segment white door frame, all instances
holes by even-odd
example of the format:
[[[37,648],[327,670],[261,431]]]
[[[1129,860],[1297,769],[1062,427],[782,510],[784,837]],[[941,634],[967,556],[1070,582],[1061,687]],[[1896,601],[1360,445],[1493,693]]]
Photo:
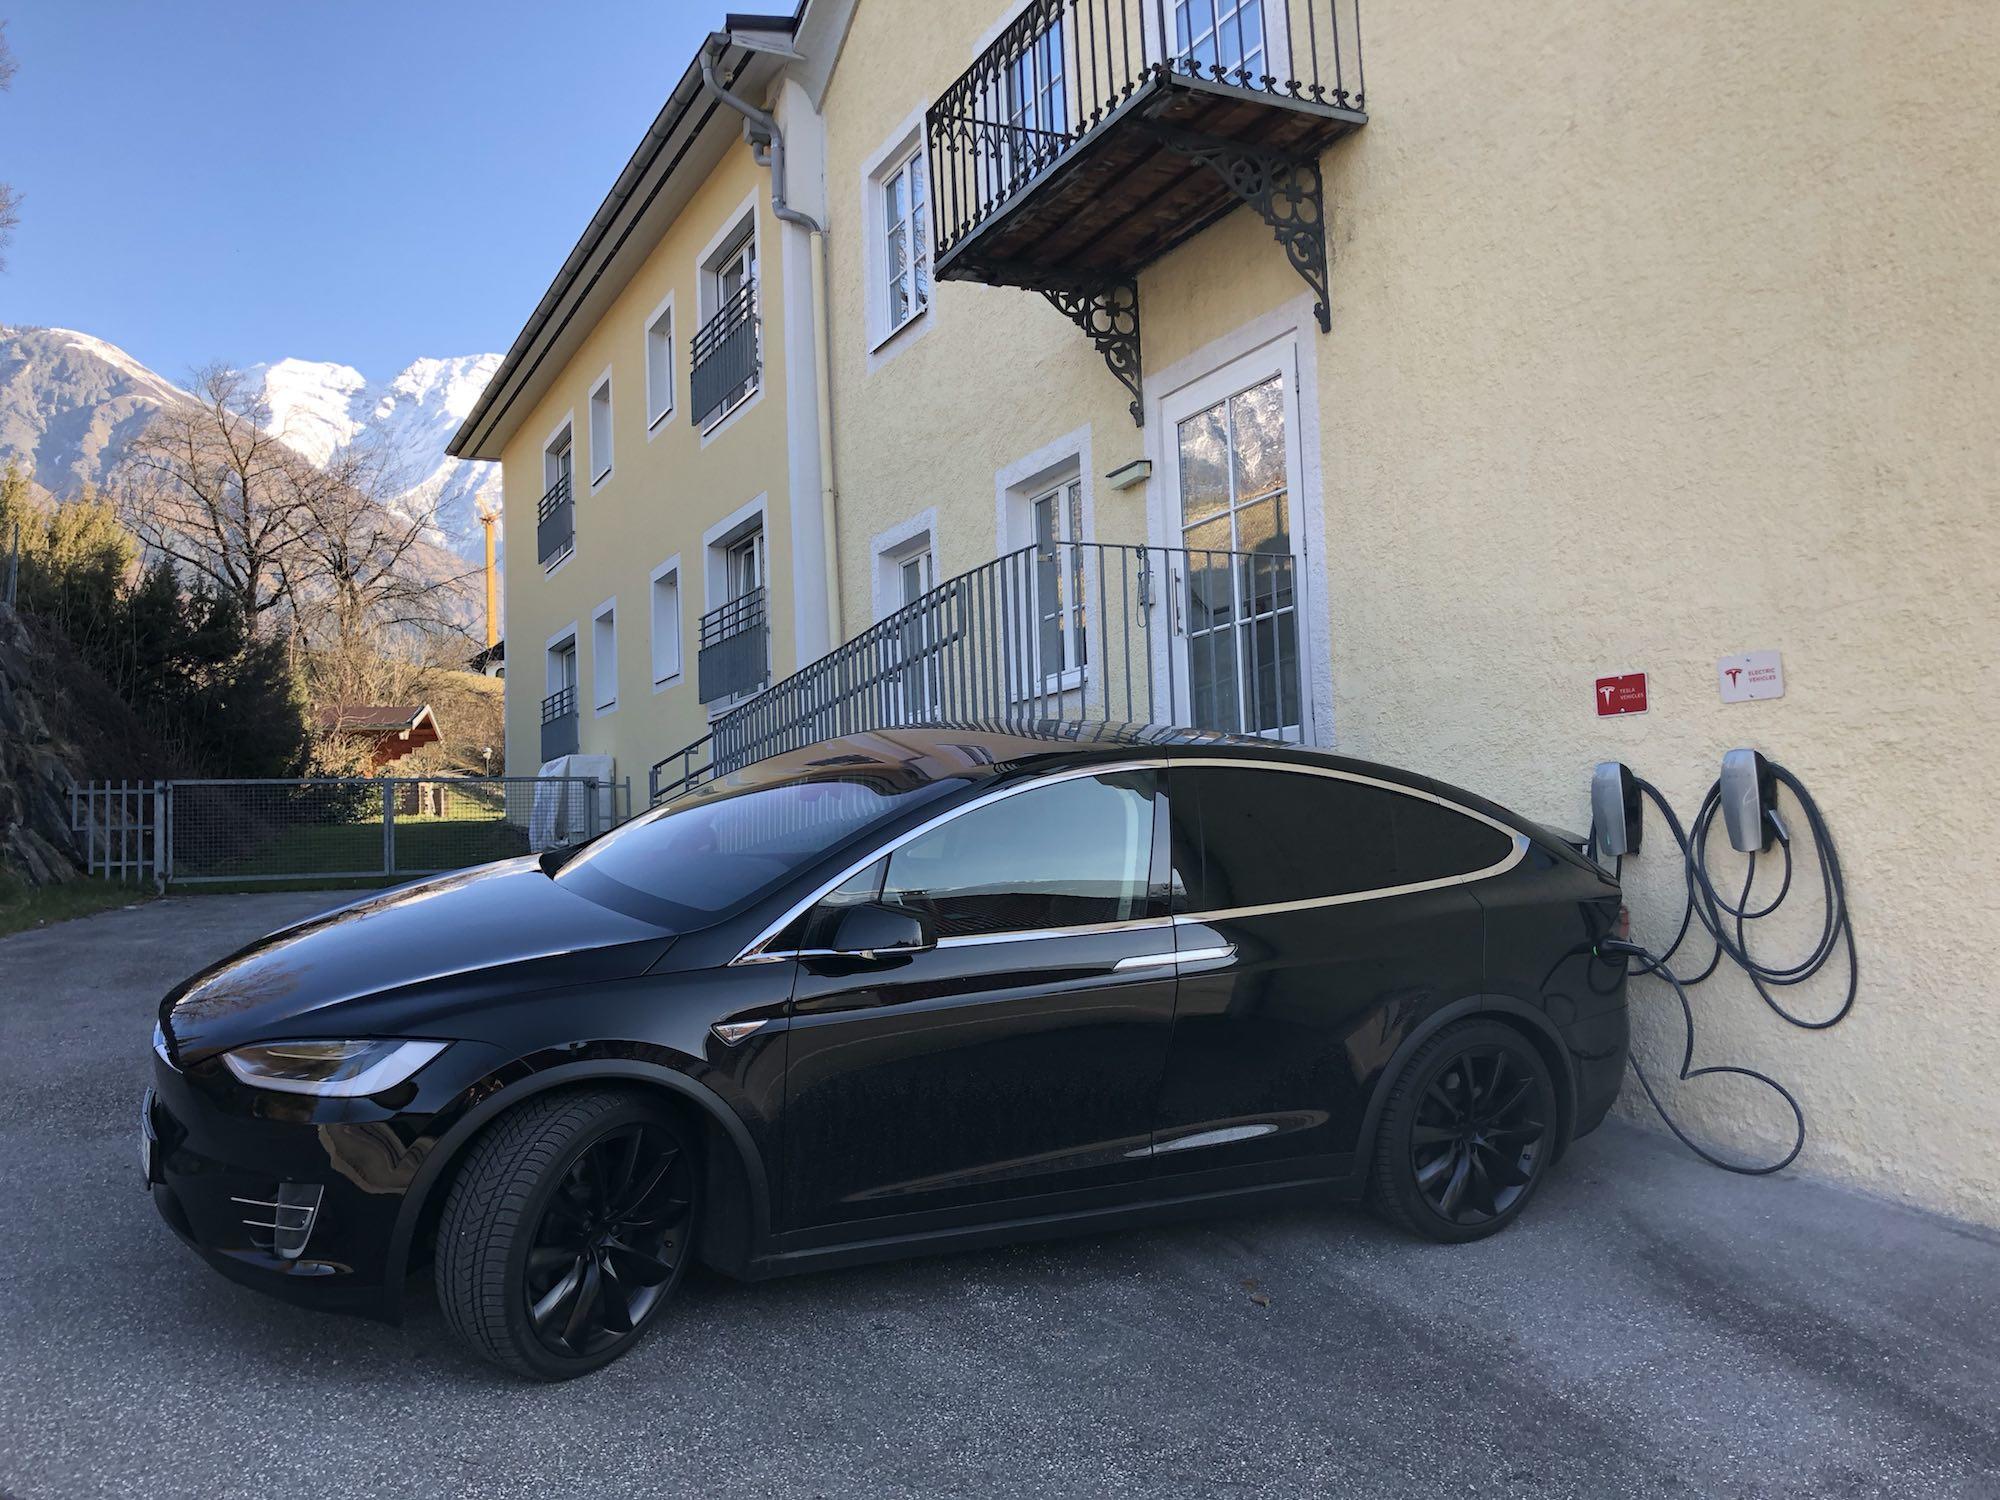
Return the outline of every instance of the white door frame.
[[[1302,723],[1298,730],[1305,743],[1331,745],[1333,730],[1331,681],[1330,602],[1327,596],[1317,394],[1309,339],[1318,334],[1310,294],[1246,325],[1165,370],[1146,376],[1150,395],[1144,441],[1156,476],[1149,486],[1149,540],[1155,547],[1182,548],[1178,423],[1276,374],[1282,378],[1286,442],[1286,473],[1295,564]],[[1180,661],[1159,657],[1154,665],[1162,684],[1173,670],[1189,709],[1193,703],[1185,670],[1183,603],[1170,591],[1171,633]]]

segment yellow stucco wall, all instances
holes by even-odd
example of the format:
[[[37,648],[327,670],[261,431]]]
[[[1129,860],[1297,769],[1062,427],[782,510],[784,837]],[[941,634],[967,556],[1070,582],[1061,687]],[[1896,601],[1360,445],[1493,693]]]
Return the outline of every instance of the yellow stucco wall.
[[[1370,125],[1325,155],[1333,234],[1334,331],[1302,338],[1316,402],[1324,578],[1317,607],[1331,614],[1332,745],[1460,782],[1550,822],[1582,826],[1591,763],[1623,757],[1691,814],[1727,748],[1754,744],[1807,778],[1840,841],[1862,953],[1863,999],[1842,1028],[1812,1036],[1780,1025],[1732,975],[1697,990],[1701,1061],[1768,1069],[1800,1094],[1813,1131],[1802,1166],[1989,1223],[2000,1223],[2000,1016],[1989,966],[2000,937],[2000,819],[1989,796],[2000,578],[1995,542],[2000,301],[1986,208],[2000,199],[2000,129],[1985,102],[2000,71],[2000,8],[1975,0],[1827,7],[1811,0],[1718,9],[1689,0],[1472,7],[1429,2],[1365,8]],[[1087,423],[1097,476],[1143,451],[1118,387],[1080,333],[1031,293],[945,284],[934,323],[871,373],[862,291],[860,167],[902,121],[960,72],[1003,13],[991,0],[933,0],[913,27],[908,4],[863,0],[826,100],[843,611],[849,634],[871,617],[871,535],[936,505],[942,576],[993,555],[995,470]],[[1296,304],[1303,290],[1260,222],[1240,211],[1149,271],[1141,283],[1147,370],[1185,369],[1245,324]],[[1668,1090],[1676,1109],[1710,1139],[1750,1153],[1781,1138],[1782,1105],[1728,1081]],[[1680,879],[1658,820],[1626,876],[1641,939],[1669,933]],[[1714,683],[1717,656],[1766,646],[1783,651],[1789,694],[1775,703],[1723,706]],[[1634,987],[1638,1052],[1665,1075],[1679,1052],[1670,996],[1642,982]],[[1594,718],[1591,680],[1616,669],[1650,673],[1653,711],[1624,721]],[[1142,537],[1146,497],[1097,485],[1097,538]],[[1824,1009],[1838,988],[1823,980],[1796,1003]]]
[[[538,762],[546,639],[575,621],[579,648],[580,753],[613,755],[615,777],[632,777],[635,806],[644,806],[648,766],[706,733],[708,719],[696,695],[697,622],[706,608],[703,532],[759,496],[765,496],[769,622],[773,673],[780,677],[795,668],[789,479],[787,462],[782,244],[770,211],[768,176],[739,144],[705,181],[504,448],[503,473],[509,546],[505,573],[509,645],[508,774],[534,775]],[[754,192],[758,205],[762,391],[706,443],[690,417],[689,343],[700,322],[700,256]],[[543,445],[572,411],[578,439],[574,555],[547,573],[536,558],[536,506],[543,490]],[[649,580],[654,568],[679,554],[683,673],[676,685],[654,691]],[[670,291],[674,299],[675,412],[648,437],[644,323]],[[613,474],[594,492],[585,473],[589,394],[608,365],[613,375]],[[594,713],[592,615],[603,602],[616,596],[618,708],[607,715]]]

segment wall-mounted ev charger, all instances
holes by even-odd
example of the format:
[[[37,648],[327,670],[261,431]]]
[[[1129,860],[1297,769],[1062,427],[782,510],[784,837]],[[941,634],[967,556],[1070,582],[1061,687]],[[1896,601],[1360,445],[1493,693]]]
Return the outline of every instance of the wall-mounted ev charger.
[[[1640,853],[1643,831],[1643,807],[1638,779],[1627,765],[1617,762],[1602,762],[1594,768],[1591,787],[1592,821],[1597,855],[1615,858]]]
[[[1721,808],[1732,848],[1743,853],[1768,852],[1774,836],[1789,844],[1788,833],[1776,808],[1778,781],[1770,762],[1760,753],[1748,748],[1731,750],[1723,756],[1719,786]]]

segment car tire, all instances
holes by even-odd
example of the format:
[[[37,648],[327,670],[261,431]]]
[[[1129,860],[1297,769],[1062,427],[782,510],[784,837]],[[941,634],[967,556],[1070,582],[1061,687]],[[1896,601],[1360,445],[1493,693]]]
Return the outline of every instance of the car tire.
[[[503,1115],[479,1138],[452,1182],[439,1223],[434,1272],[438,1301],[451,1328],[475,1353],[518,1374],[551,1382],[587,1374],[629,1351],[672,1298],[690,1258],[699,1202],[693,1141],[673,1114],[639,1092],[560,1092],[531,1100]]]
[[[1496,1020],[1472,1019],[1447,1026],[1425,1042],[1392,1081],[1375,1137],[1369,1197],[1386,1220],[1417,1236],[1444,1243],[1463,1243],[1497,1233],[1521,1213],[1545,1174],[1558,1141],[1557,1095],[1547,1066],[1535,1046],[1515,1028]]]

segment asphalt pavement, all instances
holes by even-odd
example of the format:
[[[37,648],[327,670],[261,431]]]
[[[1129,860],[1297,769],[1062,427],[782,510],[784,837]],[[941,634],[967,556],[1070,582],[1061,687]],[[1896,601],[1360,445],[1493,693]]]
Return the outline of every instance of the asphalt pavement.
[[[1616,1122],[1576,1146],[1521,1222],[1493,1240],[1457,1249],[1416,1244],[1350,1207],[1218,1221],[741,1285],[698,1271],[643,1348],[594,1377],[557,1388],[515,1382],[459,1351],[420,1284],[401,1328],[298,1311],[222,1281],[173,1238],[139,1187],[135,1121],[156,997],[200,964],[335,897],[183,897],[0,940],[0,1492],[10,1497],[896,1495],[2000,1496],[2000,1236],[1799,1176],[1745,1181],[1700,1165],[1660,1135]]]

